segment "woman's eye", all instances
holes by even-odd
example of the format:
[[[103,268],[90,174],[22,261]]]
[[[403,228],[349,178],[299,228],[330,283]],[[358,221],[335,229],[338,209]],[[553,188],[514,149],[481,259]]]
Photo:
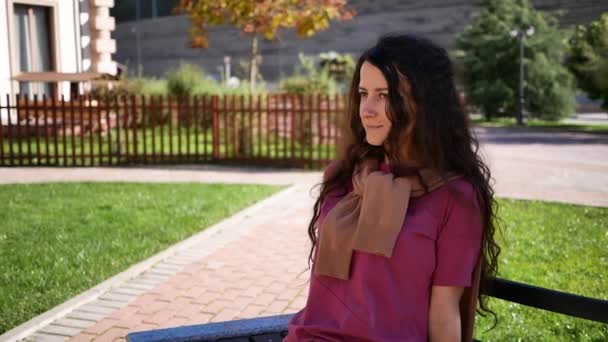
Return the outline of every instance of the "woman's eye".
[[[381,93],[380,92],[379,97],[382,99],[386,99],[388,95],[389,94]]]
[[[362,98],[367,96],[367,93],[365,92],[359,92],[360,97]]]

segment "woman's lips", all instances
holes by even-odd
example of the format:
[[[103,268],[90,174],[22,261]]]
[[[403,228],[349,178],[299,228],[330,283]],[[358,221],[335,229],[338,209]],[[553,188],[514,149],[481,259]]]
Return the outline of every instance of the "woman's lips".
[[[370,125],[365,126],[370,129],[377,129],[383,127],[382,125],[376,125],[378,126]]]

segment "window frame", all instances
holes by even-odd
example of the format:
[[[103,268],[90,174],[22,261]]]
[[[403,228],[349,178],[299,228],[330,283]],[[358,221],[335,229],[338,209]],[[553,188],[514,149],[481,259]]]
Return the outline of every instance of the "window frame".
[[[15,22],[14,18],[15,12],[15,5],[19,5],[31,7],[44,7],[48,8],[49,18],[49,44],[51,64],[52,66],[50,71],[57,71],[61,70],[61,53],[60,49],[58,8],[60,0],[8,0],[7,5],[7,13],[9,49],[11,77],[21,74],[27,74],[27,72],[21,72],[18,68],[18,43],[15,37]],[[14,94],[20,92],[20,88],[19,81],[11,81],[11,92]],[[59,91],[58,84],[51,82],[51,94],[58,97]]]

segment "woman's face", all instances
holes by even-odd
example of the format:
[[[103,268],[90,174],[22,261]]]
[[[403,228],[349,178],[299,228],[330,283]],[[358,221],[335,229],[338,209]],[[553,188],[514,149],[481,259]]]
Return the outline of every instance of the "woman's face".
[[[387,115],[388,87],[387,81],[380,70],[369,62],[364,62],[361,67],[360,72],[359,92],[360,96],[359,113],[361,121],[366,133],[366,141],[371,145],[378,146],[382,146],[389,134],[392,124]]]

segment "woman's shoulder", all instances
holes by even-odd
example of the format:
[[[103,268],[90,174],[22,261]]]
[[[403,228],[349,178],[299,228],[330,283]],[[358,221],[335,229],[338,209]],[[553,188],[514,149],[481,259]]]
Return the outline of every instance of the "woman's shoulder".
[[[339,171],[340,163],[338,160],[332,160],[325,168],[323,174],[323,181],[325,182]]]
[[[437,216],[445,216],[446,212],[450,212],[455,209],[460,210],[459,208],[474,208],[478,207],[478,200],[476,195],[477,191],[473,183],[465,177],[459,176],[450,179],[442,186],[421,197],[418,203],[422,206],[429,209]]]
[[[460,193],[469,197],[473,196],[476,192],[475,185],[470,180],[463,176],[459,176],[447,182],[448,189],[455,190]]]

